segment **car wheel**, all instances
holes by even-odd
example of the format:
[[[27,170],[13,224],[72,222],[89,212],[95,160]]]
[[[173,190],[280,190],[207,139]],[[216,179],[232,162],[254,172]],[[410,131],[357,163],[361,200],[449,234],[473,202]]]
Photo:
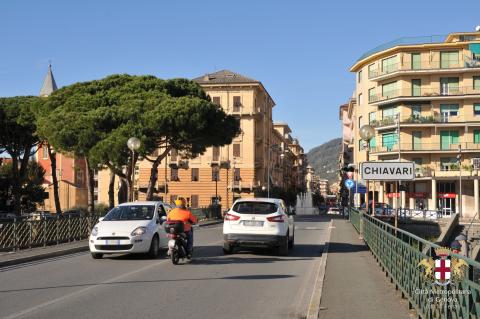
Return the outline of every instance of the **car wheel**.
[[[158,257],[159,253],[159,241],[157,236],[154,236],[151,242],[151,247],[150,245],[149,253],[148,253],[150,258],[154,259]]]
[[[224,243],[223,248],[224,255],[225,254],[232,254],[234,249],[235,248],[231,245],[227,243]]]
[[[293,249],[294,247],[294,238],[295,240],[294,232],[291,239],[289,239],[288,246],[289,249]]]
[[[91,255],[93,259],[100,259],[104,256],[103,255],[102,253],[93,253],[92,251]]]
[[[287,235],[281,239],[280,245],[278,246],[277,251],[278,255],[282,256],[286,256],[288,255],[289,239],[288,232]]]

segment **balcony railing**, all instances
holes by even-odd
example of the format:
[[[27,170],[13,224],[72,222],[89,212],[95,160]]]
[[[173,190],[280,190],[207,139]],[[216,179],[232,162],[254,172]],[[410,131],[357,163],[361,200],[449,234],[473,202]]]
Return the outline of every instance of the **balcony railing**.
[[[440,114],[436,111],[429,115],[410,115],[400,116],[400,124],[424,124],[447,123],[464,123],[468,121],[474,121],[473,118],[466,119],[466,117],[462,114],[455,115],[451,115],[447,113]],[[385,117],[379,120],[371,120],[369,124],[374,127],[377,128],[388,126],[391,126],[397,124],[397,117],[392,116],[390,117]]]
[[[403,89],[393,90],[379,94],[374,94],[369,96],[369,103],[374,103],[389,100],[396,98],[416,98],[427,99],[432,97],[455,96],[476,95],[480,95],[480,87],[463,86],[465,87],[436,87],[438,88],[423,87],[415,91],[410,88]]]
[[[451,143],[422,143],[400,143],[400,152],[425,151],[457,151],[460,145],[463,151],[476,151],[480,150],[480,143],[469,142]],[[377,153],[385,153],[389,152],[398,153],[398,143],[386,146],[376,146],[370,148],[370,153],[374,154]]]
[[[369,79],[370,79],[382,76],[401,71],[411,71],[434,70],[456,69],[463,68],[480,68],[480,60],[467,56],[462,59],[456,60],[435,60],[431,61],[427,59],[428,60],[413,61],[409,60],[402,63],[391,64],[382,68],[370,69],[368,73]]]

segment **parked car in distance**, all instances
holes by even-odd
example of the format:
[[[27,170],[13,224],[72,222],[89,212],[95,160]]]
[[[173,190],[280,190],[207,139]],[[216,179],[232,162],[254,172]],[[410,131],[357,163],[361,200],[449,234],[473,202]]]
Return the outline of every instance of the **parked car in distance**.
[[[388,204],[387,203],[375,202],[375,215],[382,216],[389,216],[393,214],[393,208]],[[371,213],[371,209],[372,201],[369,201],[369,203],[368,212]],[[363,203],[361,207],[361,208],[365,210],[365,203]]]
[[[288,213],[285,204],[282,199],[264,198],[244,198],[236,200],[231,209],[225,214],[224,219],[223,231],[224,239],[223,249],[225,254],[231,254],[236,247],[265,247],[276,250],[279,255],[287,255],[289,249],[292,249],[294,245],[294,224],[293,215]]]
[[[330,214],[340,214],[340,207],[338,205],[334,205],[329,207],[327,213]]]
[[[161,202],[152,201],[136,202],[123,203],[109,211],[105,216],[100,218],[98,223],[93,228],[89,240],[89,246],[92,258],[97,259],[102,258],[104,254],[129,253],[148,253],[151,258],[156,258],[159,253],[159,249],[167,248],[168,242],[168,237],[162,224],[166,219],[166,213],[165,204]]]

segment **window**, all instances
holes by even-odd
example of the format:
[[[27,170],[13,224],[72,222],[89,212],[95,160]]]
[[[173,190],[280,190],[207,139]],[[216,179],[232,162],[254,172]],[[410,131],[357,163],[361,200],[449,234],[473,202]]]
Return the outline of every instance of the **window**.
[[[364,148],[364,141],[361,139],[359,139],[358,143],[358,147],[359,151],[363,150]]]
[[[171,181],[179,181],[178,172],[178,168],[171,168]]]
[[[361,83],[362,77],[362,71],[361,69],[358,73],[358,83]]]
[[[392,150],[395,144],[396,146],[398,139],[398,138],[396,133],[384,133],[386,134],[382,134],[382,146],[388,151]]]
[[[459,78],[457,77],[449,77],[445,78],[440,78],[440,94],[443,95],[452,95],[459,94]]]
[[[480,116],[480,103],[475,103],[474,106],[474,115],[476,116]]]
[[[197,208],[199,203],[199,195],[191,195],[191,207],[193,208]]]
[[[48,149],[47,145],[43,145],[42,148],[42,159],[44,159],[44,160],[48,159]]]
[[[358,104],[359,106],[362,105],[362,94],[361,92],[358,96]]]
[[[459,67],[459,52],[457,51],[452,51],[450,52],[440,52],[440,68],[450,68]]]
[[[372,64],[368,66],[368,71],[369,75],[368,75],[370,78],[375,76],[375,71],[377,71],[373,68],[375,68],[375,64]]]
[[[448,118],[452,116],[458,116],[459,105],[457,104],[440,104],[440,111],[442,118],[443,119],[448,121]]]
[[[421,117],[421,105],[414,105],[412,106],[411,107],[411,116],[413,119],[417,119]]]
[[[440,134],[441,146],[441,150],[445,150],[456,149],[458,145],[459,141],[459,132],[457,131],[452,131],[448,130],[450,131],[441,131]]]
[[[397,57],[395,56],[388,58],[382,60],[382,72],[385,74],[391,73],[397,70],[397,62],[396,64]]]
[[[241,102],[241,97],[239,96],[233,96],[233,112],[240,112]]]
[[[414,96],[421,96],[421,79],[413,79],[411,80],[412,90],[411,95]]]
[[[396,82],[392,82],[382,85],[382,97],[389,98],[391,98],[397,96],[396,87]]]
[[[392,120],[396,118],[398,113],[397,107],[387,107],[382,110],[382,118],[383,120],[390,119]]]
[[[369,142],[369,146],[371,149],[376,147],[376,137],[374,136]]]
[[[422,132],[420,131],[413,131],[412,134],[412,138],[413,150],[421,150],[422,142]]]
[[[474,76],[473,79],[473,90],[480,90],[480,76]]]
[[[370,90],[369,88],[369,103],[374,102],[375,102],[376,98],[375,92],[375,88],[371,88]]]
[[[191,180],[194,181],[198,181],[199,179],[199,168],[192,168],[191,171]]]
[[[453,168],[452,166],[457,164],[457,162],[456,158],[452,157],[441,157],[440,160],[440,165],[441,171],[448,171],[453,170]],[[445,192],[438,189],[438,188],[436,189],[440,192]]]
[[[234,173],[234,181],[239,181],[241,180],[240,169],[241,168],[235,168]]]
[[[412,160],[415,164],[417,166],[421,166],[423,163],[423,159],[421,158],[412,158]],[[419,168],[417,167],[416,167],[417,169]]]
[[[473,131],[474,139],[474,143],[476,144],[480,144],[480,130],[475,130]]]
[[[411,67],[414,71],[415,70],[421,69],[421,62],[420,57],[421,59],[421,54],[419,53],[412,53],[411,56]]]
[[[238,143],[234,143],[233,146],[233,157],[241,157],[240,146],[242,146]]]
[[[376,119],[376,113],[374,112],[370,112],[369,115],[369,124],[373,124],[371,123],[374,122]]]
[[[222,105],[221,104],[220,99],[220,97],[216,96],[218,97],[213,97],[212,100],[213,104],[217,105],[218,106]]]
[[[219,161],[220,157],[220,148],[217,146],[213,146],[212,149],[212,161]]]
[[[212,166],[212,181],[220,181],[219,166]]]
[[[362,116],[359,116],[358,121],[358,127],[361,128],[362,126]]]

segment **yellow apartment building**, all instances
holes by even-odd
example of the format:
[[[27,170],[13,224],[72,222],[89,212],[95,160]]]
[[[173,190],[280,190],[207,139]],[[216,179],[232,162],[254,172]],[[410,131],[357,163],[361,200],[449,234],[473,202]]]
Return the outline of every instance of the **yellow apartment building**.
[[[479,210],[479,175],[473,164],[476,158],[480,158],[480,32],[463,32],[441,37],[404,38],[376,48],[365,54],[349,69],[356,74],[356,92],[354,112],[354,159],[357,164],[366,160],[366,153],[359,135],[359,128],[367,124],[375,128],[376,135],[370,142],[370,160],[388,161],[393,160],[412,161],[416,163],[416,181],[406,183],[406,191],[400,196],[395,183],[370,183],[370,192],[375,191],[376,199],[396,206],[403,202],[402,207],[411,208],[423,207],[434,210],[439,209],[446,213],[458,212],[463,217],[473,217]],[[461,159],[459,163],[457,157],[460,153]]]
[[[159,166],[157,188],[157,197],[172,203],[176,197],[181,196],[186,198],[190,206],[195,207],[207,206],[215,202],[216,198],[224,208],[229,208],[237,198],[258,196],[266,192],[269,179],[270,187],[277,186],[281,187],[286,186],[285,180],[291,181],[293,169],[288,168],[299,164],[303,158],[303,149],[289,136],[290,128],[284,123],[279,123],[275,128],[272,121],[272,111],[275,103],[261,82],[227,70],[225,70],[194,78],[195,82],[199,83],[211,98],[212,102],[222,107],[226,113],[237,116],[240,120],[241,132],[230,145],[208,148],[204,154],[193,159],[186,159],[174,149],[170,154]],[[151,166],[149,162],[143,161],[139,163],[136,186],[139,200],[145,198]],[[293,158],[293,154],[298,154],[298,158]],[[288,144],[292,144],[291,151]]]

